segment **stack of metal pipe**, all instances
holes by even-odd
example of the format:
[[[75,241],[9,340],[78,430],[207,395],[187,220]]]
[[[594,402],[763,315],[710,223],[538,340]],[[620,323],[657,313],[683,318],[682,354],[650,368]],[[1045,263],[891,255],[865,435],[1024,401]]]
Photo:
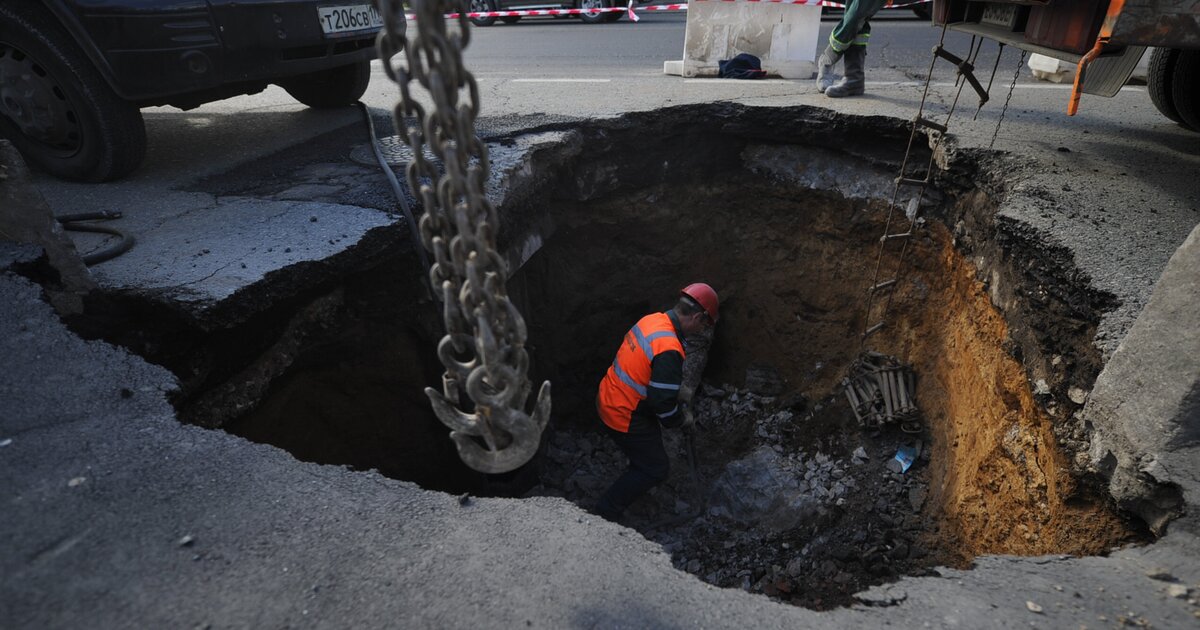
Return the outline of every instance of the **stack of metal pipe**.
[[[921,429],[919,421],[920,414],[915,397],[915,376],[912,370],[894,357],[869,351],[861,355],[850,368],[849,375],[842,382],[846,396],[857,419],[863,428],[877,428],[884,424],[898,423],[905,432],[919,433]]]

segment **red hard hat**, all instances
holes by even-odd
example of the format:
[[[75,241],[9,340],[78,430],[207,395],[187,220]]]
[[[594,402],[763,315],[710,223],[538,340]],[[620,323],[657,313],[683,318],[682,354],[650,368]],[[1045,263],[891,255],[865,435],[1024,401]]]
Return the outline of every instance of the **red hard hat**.
[[[717,294],[711,286],[705,283],[693,283],[682,289],[681,295],[685,295],[693,299],[702,307],[715,324],[718,319],[719,300]]]

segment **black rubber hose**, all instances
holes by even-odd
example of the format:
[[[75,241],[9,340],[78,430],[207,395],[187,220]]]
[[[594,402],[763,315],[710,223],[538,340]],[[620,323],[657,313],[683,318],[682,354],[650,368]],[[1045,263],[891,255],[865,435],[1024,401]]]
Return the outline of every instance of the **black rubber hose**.
[[[84,264],[90,266],[106,261],[121,255],[133,247],[135,243],[134,237],[117,229],[93,223],[84,223],[84,221],[107,220],[119,219],[123,216],[120,212],[89,212],[57,216],[56,220],[68,231],[99,233],[116,236],[119,240],[116,244],[86,255],[81,256]]]
[[[363,102],[356,102],[362,112],[369,135],[372,150],[378,163],[388,180],[396,200],[409,227],[411,240],[420,262],[428,285],[428,273],[431,267],[426,250],[421,242],[419,228],[400,182],[380,149],[374,126],[367,107]]]

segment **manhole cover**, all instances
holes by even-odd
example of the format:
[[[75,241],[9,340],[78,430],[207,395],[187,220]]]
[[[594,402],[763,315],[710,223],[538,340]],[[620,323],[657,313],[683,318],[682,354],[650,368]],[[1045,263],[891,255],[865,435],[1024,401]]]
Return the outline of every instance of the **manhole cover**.
[[[379,137],[379,148],[388,164],[395,167],[405,166],[411,161],[414,155],[411,148],[396,135]],[[350,154],[350,159],[358,163],[369,166],[378,166],[377,161],[369,143],[355,147]],[[426,148],[424,152],[426,159],[432,162],[441,172],[441,162]]]

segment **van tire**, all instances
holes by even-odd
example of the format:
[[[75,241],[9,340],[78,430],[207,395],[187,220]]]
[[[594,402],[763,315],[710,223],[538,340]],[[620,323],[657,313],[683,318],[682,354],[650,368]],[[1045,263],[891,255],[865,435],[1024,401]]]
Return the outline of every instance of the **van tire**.
[[[0,75],[9,74],[8,80],[21,83],[21,89],[11,91],[7,101],[0,104],[0,136],[10,139],[27,161],[54,176],[74,181],[99,182],[115,180],[132,172],[142,163],[146,150],[145,124],[138,107],[118,96],[68,33],[46,9],[34,3],[4,1],[0,5]]]

